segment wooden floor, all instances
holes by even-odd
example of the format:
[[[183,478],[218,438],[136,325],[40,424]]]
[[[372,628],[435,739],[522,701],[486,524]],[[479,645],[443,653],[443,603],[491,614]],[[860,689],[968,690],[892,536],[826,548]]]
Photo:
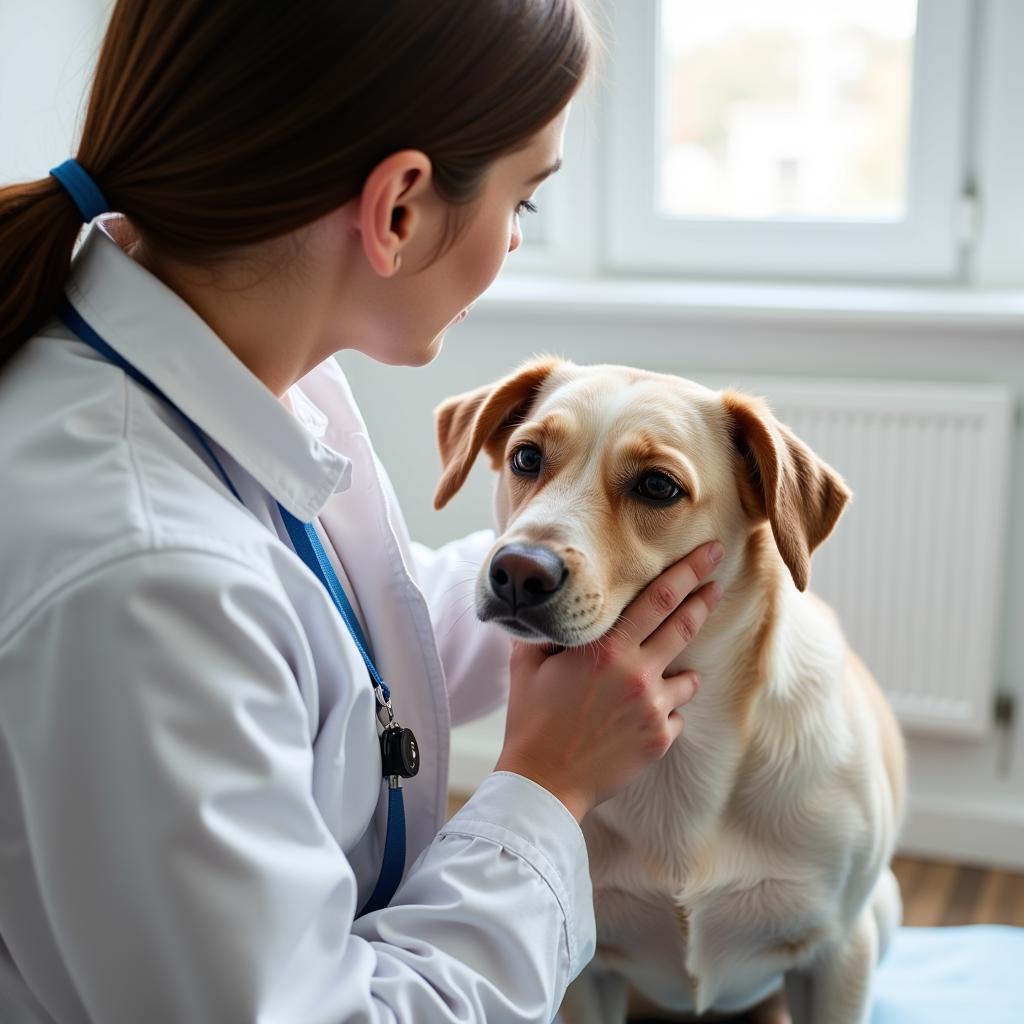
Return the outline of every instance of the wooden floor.
[[[897,857],[892,867],[899,882],[904,904],[903,924],[914,926],[946,926],[970,924],[1004,924],[1024,926],[1024,874],[959,865],[951,863]]]

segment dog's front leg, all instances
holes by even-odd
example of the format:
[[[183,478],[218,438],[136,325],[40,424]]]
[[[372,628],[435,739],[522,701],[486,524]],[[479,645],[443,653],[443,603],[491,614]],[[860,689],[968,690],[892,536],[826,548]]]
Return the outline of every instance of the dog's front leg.
[[[855,925],[840,944],[827,946],[808,968],[810,1019],[814,1024],[869,1024],[871,1001],[871,982],[879,954],[879,935],[875,917],[870,904],[864,907]]]
[[[871,987],[875,967],[885,954],[902,918],[902,901],[898,883],[891,869],[887,867],[880,873],[870,900],[863,909],[856,927],[847,935],[844,943],[827,948],[808,966],[786,972],[786,988],[794,1024],[862,1024],[870,1019]]]

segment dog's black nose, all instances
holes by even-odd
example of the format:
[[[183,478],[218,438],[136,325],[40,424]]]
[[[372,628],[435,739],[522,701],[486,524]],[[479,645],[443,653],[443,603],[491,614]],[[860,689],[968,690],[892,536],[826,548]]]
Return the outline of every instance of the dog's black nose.
[[[568,573],[562,559],[551,551],[539,545],[509,544],[495,552],[490,565],[490,582],[493,593],[510,607],[514,613],[518,607],[536,606],[542,604],[560,589]]]

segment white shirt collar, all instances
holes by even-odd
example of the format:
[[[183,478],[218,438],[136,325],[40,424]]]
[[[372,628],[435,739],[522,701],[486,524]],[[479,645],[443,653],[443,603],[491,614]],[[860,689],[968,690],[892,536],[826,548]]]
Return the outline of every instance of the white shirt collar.
[[[65,290],[72,306],[108,344],[157,385],[201,429],[236,459],[270,494],[302,522],[314,519],[331,495],[350,486],[352,461],[322,442],[328,417],[294,385],[288,392],[296,412],[293,416],[179,295],[126,254],[110,232],[109,222],[116,214],[95,219],[75,255]]]

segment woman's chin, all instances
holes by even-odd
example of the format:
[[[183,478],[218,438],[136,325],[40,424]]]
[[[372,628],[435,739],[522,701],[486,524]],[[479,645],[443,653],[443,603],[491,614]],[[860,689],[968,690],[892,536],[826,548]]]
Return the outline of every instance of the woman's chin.
[[[466,319],[471,307],[467,307],[445,325],[434,337],[420,359],[414,362],[410,360],[405,365],[416,366],[425,365],[433,361],[440,352],[449,329]]]
[[[446,327],[436,335],[430,344],[423,363],[428,363],[434,359],[440,353],[446,338],[448,328]]]
[[[435,336],[425,348],[419,350],[415,353],[409,353],[408,357],[402,361],[404,365],[415,367],[426,365],[433,361],[440,354],[446,335],[447,327]]]
[[[400,348],[390,347],[385,351],[372,349],[368,346],[359,348],[363,353],[375,361],[387,365],[413,367],[423,366],[433,361],[441,350],[447,329],[446,327],[429,342],[420,344],[415,347],[408,345]]]

